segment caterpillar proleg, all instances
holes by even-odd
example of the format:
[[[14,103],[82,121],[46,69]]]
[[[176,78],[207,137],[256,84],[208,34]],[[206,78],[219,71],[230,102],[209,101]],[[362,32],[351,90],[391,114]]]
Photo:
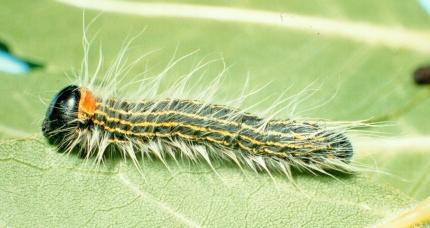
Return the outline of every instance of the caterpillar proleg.
[[[256,115],[236,107],[214,104],[210,100],[173,97],[153,98],[154,89],[144,86],[136,90],[134,99],[124,98],[117,95],[117,88],[122,78],[136,62],[126,66],[122,63],[128,44],[104,74],[101,83],[96,83],[96,79],[103,61],[99,61],[95,74],[89,74],[88,59],[89,44],[84,34],[84,61],[78,83],[66,86],[52,99],[42,125],[42,132],[47,139],[62,150],[69,152],[76,149],[86,158],[95,157],[97,164],[102,161],[109,147],[127,157],[131,158],[135,165],[139,166],[137,157],[154,156],[163,161],[168,157],[185,157],[194,161],[203,160],[209,163],[215,158],[233,161],[237,165],[270,172],[273,168],[291,177],[291,167],[325,173],[327,169],[349,170],[353,149],[350,141],[346,135],[346,127],[335,125],[329,122],[282,119]],[[181,80],[173,89],[184,90],[187,80]],[[177,61],[172,61],[160,75],[164,75]],[[163,76],[159,76],[153,86],[157,87]],[[194,70],[185,77],[186,78],[193,74]]]

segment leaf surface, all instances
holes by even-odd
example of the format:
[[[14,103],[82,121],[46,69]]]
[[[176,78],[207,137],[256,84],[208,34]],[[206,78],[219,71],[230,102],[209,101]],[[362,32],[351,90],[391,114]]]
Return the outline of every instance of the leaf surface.
[[[318,177],[302,175],[296,178],[297,186],[293,185],[282,176],[275,175],[272,180],[266,173],[255,174],[247,171],[241,172],[236,166],[223,163],[215,165],[218,175],[206,165],[187,164],[184,160],[178,164],[169,161],[170,173],[160,161],[146,161],[142,166],[143,178],[131,163],[116,159],[109,160],[103,167],[96,169],[89,160],[86,164],[78,157],[58,154],[42,140],[37,139],[7,142],[0,144],[0,159],[1,179],[0,196],[3,205],[8,205],[0,208],[0,216],[5,224],[17,226],[38,226],[67,224],[67,226],[108,226],[112,225],[129,226],[212,226],[218,227],[233,226],[281,226],[288,224],[295,226],[362,226],[371,224],[391,213],[404,207],[414,201],[398,191],[368,180],[365,176],[357,175],[335,179],[328,177]]]
[[[218,175],[204,164],[189,164],[184,160],[178,165],[169,161],[170,172],[158,161],[143,160],[143,178],[131,163],[118,159],[107,160],[103,166],[97,167],[74,156],[67,156],[58,153],[41,138],[40,125],[51,97],[71,81],[66,75],[80,67],[82,56],[82,10],[54,1],[22,1],[4,0],[0,9],[0,40],[8,44],[14,54],[42,63],[45,67],[29,74],[18,76],[0,73],[0,172],[0,226],[83,226],[263,226],[366,226],[428,197],[430,187],[428,149],[403,149],[395,152],[381,149],[363,157],[368,151],[356,151],[356,161],[389,172],[393,175],[365,173],[335,178],[306,175],[296,175],[297,187],[276,174],[272,180],[266,173],[255,174],[227,163],[216,163]],[[253,24],[164,17],[142,17],[134,15],[103,13],[87,10],[85,24],[100,15],[89,29],[89,36],[93,41],[94,50],[89,57],[91,66],[95,69],[98,59],[98,47],[102,47],[105,66],[110,64],[118,52],[123,42],[146,28],[145,32],[135,40],[127,56],[131,60],[156,49],[160,49],[132,70],[131,75],[146,72],[153,75],[164,68],[175,52],[178,57],[199,49],[198,53],[177,65],[168,80],[162,82],[161,88],[166,88],[175,77],[188,72],[202,57],[209,60],[222,57],[229,65],[228,76],[219,89],[218,96],[233,99],[243,86],[249,73],[251,88],[260,88],[271,82],[265,89],[242,104],[245,108],[260,102],[259,110],[269,107],[278,95],[293,96],[306,89],[305,94],[313,93],[310,98],[301,102],[293,114],[291,108],[280,114],[279,118],[306,117],[336,120],[358,120],[386,114],[406,106],[416,97],[423,97],[429,89],[417,87],[412,83],[411,74],[416,67],[428,63],[428,53],[401,48],[389,48],[383,45],[365,43],[309,30],[298,30]],[[389,28],[402,28],[428,36],[430,17],[413,1],[370,0],[360,1],[322,0],[315,4],[305,4],[300,0],[284,2],[265,1],[208,2],[185,0],[181,3],[214,5],[300,14],[345,22],[357,22]],[[430,132],[430,99],[423,99],[393,121],[389,127],[367,131],[363,134],[387,135],[400,138],[428,136]],[[207,73],[209,79],[218,73],[221,66],[208,66]]]

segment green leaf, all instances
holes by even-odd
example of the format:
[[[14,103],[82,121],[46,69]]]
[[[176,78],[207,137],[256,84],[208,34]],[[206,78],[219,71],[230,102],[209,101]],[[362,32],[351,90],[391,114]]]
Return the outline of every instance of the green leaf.
[[[256,174],[247,171],[241,172],[236,166],[223,163],[214,165],[219,175],[205,165],[188,164],[185,160],[178,165],[169,161],[171,172],[159,161],[145,161],[142,166],[143,178],[131,163],[120,160],[112,159],[99,169],[92,167],[91,161],[84,162],[75,156],[58,154],[41,139],[31,139],[19,141],[5,142],[0,145],[0,162],[1,176],[0,197],[3,205],[0,209],[0,216],[6,225],[21,226],[58,226],[64,225],[76,227],[84,226],[98,226],[103,227],[112,225],[125,226],[215,226],[219,227],[266,226],[282,226],[286,224],[293,226],[363,226],[371,224],[400,209],[408,206],[413,200],[397,191],[368,180],[365,176],[357,175],[336,179],[329,177],[320,177],[300,175],[296,178],[297,186],[293,185],[282,176],[276,176],[272,179],[265,173]]]
[[[132,164],[118,159],[108,159],[102,167],[94,167],[91,162],[58,153],[40,137],[40,124],[50,99],[59,89],[70,83],[64,73],[70,73],[72,68],[79,69],[82,58],[82,10],[56,1],[25,1],[3,0],[0,9],[0,40],[8,44],[14,54],[43,63],[45,67],[26,75],[18,76],[0,73],[0,139],[0,226],[109,226],[189,226],[195,224],[206,226],[295,226],[364,226],[372,224],[429,196],[430,181],[427,148],[404,147],[395,151],[381,149],[355,151],[355,160],[391,174],[361,173],[337,179],[322,176],[296,175],[297,188],[281,176],[275,176],[273,181],[266,173],[255,174],[228,163],[216,163],[216,169],[220,177],[204,164],[189,164],[184,161],[177,165],[169,161],[171,173],[158,161],[145,160],[142,165],[144,177],[140,175]],[[310,89],[319,89],[313,96],[299,105],[295,116],[339,120],[358,120],[386,114],[407,107],[412,99],[427,91],[412,84],[411,73],[417,66],[428,63],[428,53],[401,46],[392,47],[379,43],[371,44],[351,38],[309,30],[298,30],[274,26],[235,22],[222,22],[192,18],[146,17],[125,14],[103,13],[88,30],[95,51],[90,54],[90,64],[94,69],[98,59],[98,47],[102,46],[106,65],[116,56],[123,41],[146,28],[145,32],[135,40],[127,57],[132,60],[150,51],[161,48],[133,70],[131,75],[147,71],[155,73],[164,68],[176,49],[179,57],[200,48],[199,53],[181,63],[174,69],[171,78],[189,71],[195,63],[205,57],[209,59],[222,57],[230,66],[227,79],[220,87],[219,97],[234,98],[249,74],[251,87],[259,88],[271,82],[263,91],[247,100],[242,106],[247,107],[272,96],[255,110],[268,107],[278,94],[293,96],[311,84]],[[404,28],[405,34],[418,33],[422,38],[429,37],[430,19],[415,1],[369,0],[322,0],[304,4],[302,0],[283,1],[231,1],[217,2],[186,0],[165,0],[171,2],[202,4],[281,12],[280,18],[289,13],[349,23],[358,22],[389,29]],[[429,137],[430,129],[429,113],[430,99],[424,99],[400,115],[388,128],[370,129],[368,133],[399,138]],[[100,13],[88,9],[85,14],[87,24]],[[209,79],[219,71],[220,66],[208,66]],[[167,87],[171,81],[162,81],[162,87]],[[281,118],[287,118],[289,113],[281,113]]]

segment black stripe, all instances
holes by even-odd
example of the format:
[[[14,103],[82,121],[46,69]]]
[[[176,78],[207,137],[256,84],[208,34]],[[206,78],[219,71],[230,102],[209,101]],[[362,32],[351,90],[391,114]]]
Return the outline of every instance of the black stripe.
[[[304,161],[308,161],[326,158],[330,156],[335,156],[342,159],[349,160],[352,155],[352,148],[348,139],[340,133],[331,132],[314,122],[284,121],[273,120],[266,123],[264,119],[226,106],[204,104],[193,101],[172,99],[159,101],[148,101],[137,103],[110,100],[105,105],[109,107],[99,106],[99,110],[114,118],[128,121],[135,124],[145,122],[163,123],[168,122],[178,122],[178,126],[145,127],[141,126],[132,126],[107,120],[106,116],[95,114],[94,119],[104,122],[110,128],[115,128],[136,133],[148,132],[174,135],[176,132],[195,137],[195,143],[212,143],[205,138],[210,137],[216,140],[227,142],[231,148],[239,148],[245,152],[285,158],[293,156]],[[127,112],[162,112],[169,111],[180,112],[232,122],[228,123],[190,117],[179,114],[160,114],[139,115],[125,114],[110,110],[110,107]],[[182,126],[184,124],[216,130],[225,131],[234,136],[230,136],[204,130],[197,130]],[[111,137],[115,139],[125,139],[125,136],[119,133],[112,133]],[[283,143],[283,146],[273,145],[267,142]],[[281,156],[271,154],[266,151],[285,154]],[[239,143],[251,150],[239,147]],[[146,142],[152,138],[141,138]],[[217,147],[226,147],[223,145],[213,145]],[[260,143],[252,143],[253,139]],[[244,124],[255,129],[250,129]]]

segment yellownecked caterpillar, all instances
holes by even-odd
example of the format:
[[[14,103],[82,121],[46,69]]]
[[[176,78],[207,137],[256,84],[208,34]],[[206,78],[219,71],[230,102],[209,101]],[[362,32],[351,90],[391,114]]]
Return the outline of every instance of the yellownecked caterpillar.
[[[267,169],[268,166],[280,168],[288,173],[290,166],[303,167],[312,171],[328,168],[338,168],[350,161],[353,151],[350,141],[343,133],[326,129],[324,123],[288,120],[266,120],[255,115],[222,105],[207,104],[202,101],[173,99],[130,101],[120,99],[96,97],[88,88],[71,85],[61,90],[51,102],[41,129],[45,136],[53,143],[69,149],[77,147],[81,148],[88,156],[93,153],[101,160],[105,149],[110,145],[115,145],[127,155],[135,159],[135,153],[153,153],[162,159],[168,154],[181,153],[191,158],[202,157],[208,161],[214,156],[229,159],[241,164],[246,164],[254,168]]]
[[[63,151],[70,152],[77,149],[81,155],[87,158],[94,156],[97,163],[101,163],[107,150],[112,148],[132,160],[135,165],[139,166],[138,157],[154,156],[164,162],[166,157],[185,157],[194,161],[203,159],[210,165],[215,157],[235,162],[239,166],[243,165],[255,170],[278,170],[291,177],[291,167],[326,173],[326,169],[351,170],[350,162],[353,152],[351,143],[345,134],[348,127],[323,121],[308,121],[287,119],[283,120],[255,115],[236,107],[213,104],[210,100],[211,95],[217,88],[210,88],[217,83],[222,73],[211,84],[199,99],[186,99],[180,94],[187,90],[187,84],[191,76],[205,65],[199,65],[168,90],[174,93],[161,96],[156,95],[159,83],[173,66],[187,55],[171,62],[152,82],[142,81],[131,99],[118,96],[119,84],[138,60],[127,65],[123,63],[125,53],[131,41],[127,44],[102,76],[97,77],[102,67],[101,57],[94,74],[89,72],[88,55],[90,46],[84,31],[84,58],[81,71],[78,75],[78,82],[63,88],[51,101],[42,124],[42,131],[45,137]],[[132,81],[128,84],[136,84],[138,81]],[[101,82],[96,82],[97,78],[101,79]]]

